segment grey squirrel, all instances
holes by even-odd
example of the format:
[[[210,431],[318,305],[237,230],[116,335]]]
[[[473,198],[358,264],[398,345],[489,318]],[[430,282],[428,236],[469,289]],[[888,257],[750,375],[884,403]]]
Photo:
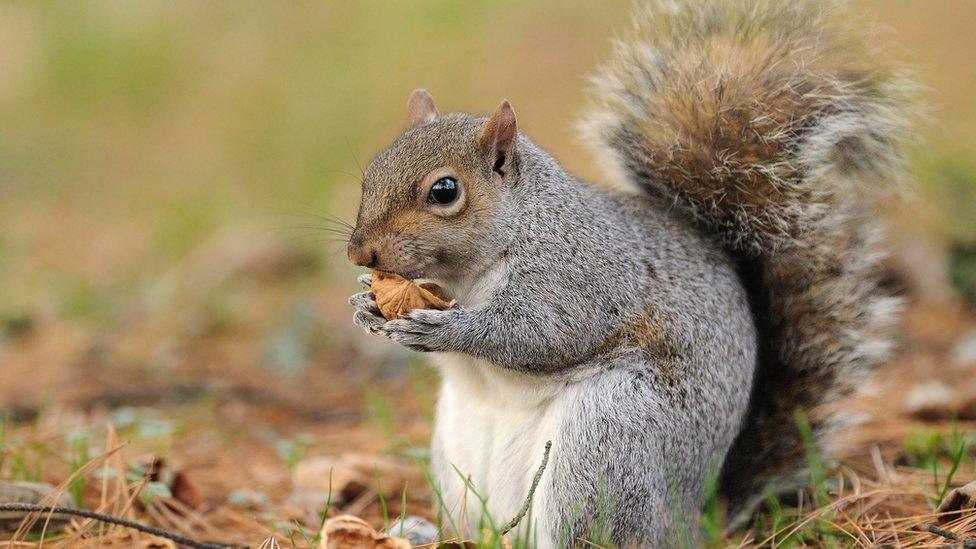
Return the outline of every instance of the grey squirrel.
[[[806,460],[795,412],[806,415],[819,450],[827,451],[845,415],[830,406],[886,355],[900,304],[879,287],[878,224],[871,215],[872,193],[889,192],[900,178],[900,138],[906,134],[905,79],[877,55],[874,41],[842,5],[814,1],[656,0],[639,4],[633,25],[593,80],[593,105],[582,124],[620,189],[603,189],[577,180],[518,130],[513,107],[505,100],[490,117],[439,113],[429,93],[417,89],[409,100],[410,127],[369,163],[362,184],[362,199],[347,254],[355,264],[437,282],[459,302],[448,310],[416,310],[405,318],[386,321],[368,290],[352,297],[357,325],[432,357],[443,377],[432,444],[432,467],[446,506],[461,528],[476,532],[480,503],[469,495],[462,477],[468,476],[493,517],[513,517],[523,502],[546,441],[552,440],[552,458],[533,499],[532,524],[539,546],[568,546],[597,535],[618,546],[673,545],[693,531],[714,471],[732,517],[746,518],[766,492],[803,482]]]

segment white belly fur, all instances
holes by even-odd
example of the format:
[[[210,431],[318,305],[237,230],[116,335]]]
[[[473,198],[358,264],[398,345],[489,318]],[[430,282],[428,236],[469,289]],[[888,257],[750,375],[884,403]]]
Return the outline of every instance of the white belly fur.
[[[525,501],[533,477],[541,462],[546,442],[552,440],[555,447],[564,408],[563,399],[572,398],[573,389],[562,382],[547,381],[505,370],[479,359],[456,354],[440,354],[433,357],[444,376],[437,409],[433,451],[440,466],[435,472],[445,504],[462,531],[473,534],[482,515],[481,504],[473,494],[466,494],[461,474],[468,476],[480,495],[487,498],[488,510],[498,527],[515,516]],[[541,510],[545,508],[546,489],[543,484],[538,488],[533,501],[533,529],[544,547],[549,529]]]
[[[469,476],[478,493],[487,499],[488,510],[498,527],[516,515],[526,499],[531,481],[541,462],[546,442],[551,440],[555,446],[564,407],[560,402],[566,398],[573,398],[564,381],[548,380],[507,370],[471,356],[451,353],[438,353],[429,355],[442,372],[442,385],[438,402],[432,451],[435,457],[433,474],[439,485],[445,505],[461,531],[473,535],[483,514],[479,499],[466,490],[462,475]],[[477,277],[449,285],[461,306],[471,308],[482,304],[506,284],[509,267],[502,261],[485,268]],[[545,505],[546,489],[540,484],[533,500],[533,528],[542,547],[548,546],[544,532],[549,531],[541,512]],[[528,520],[522,520],[519,531],[527,526]]]

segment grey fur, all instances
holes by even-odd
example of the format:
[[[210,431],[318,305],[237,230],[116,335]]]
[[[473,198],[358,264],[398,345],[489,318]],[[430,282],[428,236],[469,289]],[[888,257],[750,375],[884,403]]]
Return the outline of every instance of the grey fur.
[[[566,413],[578,421],[567,422],[554,440],[552,461],[540,489],[549,491],[548,508],[534,511],[556,515],[550,522],[564,524],[567,530],[543,534],[576,539],[590,534],[601,507],[597,484],[605,484],[613,499],[622,502],[611,520],[614,541],[658,546],[667,538],[673,510],[692,519],[702,503],[704,478],[710,467],[720,463],[739,430],[748,405],[749,389],[756,361],[755,332],[747,298],[727,253],[688,223],[670,214],[665,204],[603,190],[578,182],[524,136],[518,144],[521,175],[507,191],[513,209],[503,215],[520,221],[517,236],[504,250],[510,274],[504,287],[481,306],[440,311],[417,310],[404,319],[383,322],[367,292],[353,297],[359,324],[364,317],[390,339],[415,350],[469,354],[508,369],[547,377],[580,397]],[[438,463],[441,479],[456,475],[448,463]],[[680,480],[668,486],[672,469]],[[706,320],[721,317],[720,325]]]
[[[877,289],[875,231],[858,192],[865,181],[897,173],[898,153],[892,131],[900,125],[891,86],[880,71],[865,75],[871,85],[852,80],[861,64],[795,66],[781,79],[785,58],[763,65],[764,55],[789,56],[807,39],[825,52],[845,34],[812,3],[685,2],[652,2],[642,17],[676,26],[655,37],[646,26],[619,46],[616,61],[599,76],[601,102],[587,126],[634,194],[601,189],[579,182],[521,133],[505,173],[492,173],[492,158],[481,137],[487,118],[455,114],[420,120],[369,164],[353,243],[378,249],[379,267],[415,278],[433,278],[456,296],[460,306],[445,311],[417,310],[400,320],[384,321],[369,291],[351,297],[359,326],[406,346],[448,360],[433,444],[432,467],[445,493],[460,494],[453,459],[475,464],[479,451],[492,458],[492,472],[474,476],[475,485],[502,487],[488,505],[493,514],[512,513],[512,495],[527,491],[539,439],[553,438],[552,460],[538,491],[535,512],[543,546],[567,545],[601,532],[616,545],[663,546],[695,535],[707,475],[721,465],[724,494],[735,512],[746,513],[764,486],[802,478],[802,448],[792,420],[795,406],[805,407],[823,444],[838,418],[820,411],[821,404],[848,390],[855,376],[880,360],[889,344],[883,333],[897,307]],[[725,74],[706,50],[717,36],[732,39],[722,46],[746,51],[748,87],[766,102],[732,94],[750,108],[770,104],[769,125],[761,113],[727,119],[738,108],[696,111],[693,99],[721,108],[725,87],[694,89],[685,113],[662,113],[683,80],[699,86],[698,74]],[[443,165],[455,168],[471,201],[456,218],[442,219],[424,213],[418,181]],[[480,432],[479,411],[495,406],[500,414],[521,410],[505,433]],[[738,138],[717,142],[716,135],[741,130],[742,150],[735,150]],[[749,41],[760,34],[783,39],[783,48],[763,40]],[[766,88],[793,85],[787,98]]]
[[[607,161],[631,187],[668,201],[748,261],[746,281],[752,293],[762,338],[762,368],[758,372],[749,424],[725,464],[723,491],[737,519],[745,518],[766,485],[786,488],[800,479],[805,457],[793,422],[797,408],[809,417],[821,452],[829,452],[833,433],[849,420],[825,405],[850,392],[872,367],[882,361],[891,345],[888,331],[898,316],[899,304],[879,288],[878,230],[871,211],[877,192],[891,192],[903,180],[901,144],[909,128],[906,104],[914,86],[884,58],[884,41],[840,2],[757,0],[708,0],[699,2],[651,2],[636,14],[633,33],[616,44],[614,55],[594,80],[594,106],[582,125]]]

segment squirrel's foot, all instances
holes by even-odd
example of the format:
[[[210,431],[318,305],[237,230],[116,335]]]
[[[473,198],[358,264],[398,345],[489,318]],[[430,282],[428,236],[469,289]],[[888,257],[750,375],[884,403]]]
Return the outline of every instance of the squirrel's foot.
[[[392,340],[416,351],[427,352],[450,351],[451,343],[456,333],[454,327],[461,313],[459,309],[454,308],[445,310],[420,309],[410,312],[405,318],[388,321],[380,328],[380,332]]]
[[[382,315],[375,301],[375,297],[372,292],[366,291],[350,296],[349,303],[357,309],[354,315],[354,322],[370,334],[379,334],[382,327],[387,321]]]

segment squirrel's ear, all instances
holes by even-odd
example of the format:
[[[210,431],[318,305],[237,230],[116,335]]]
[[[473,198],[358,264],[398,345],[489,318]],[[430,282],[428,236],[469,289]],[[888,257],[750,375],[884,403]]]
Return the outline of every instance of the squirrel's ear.
[[[517,123],[515,113],[508,100],[503,100],[495,112],[486,123],[481,135],[480,143],[486,159],[495,175],[503,177],[508,174],[513,164],[517,138]]]
[[[413,91],[408,101],[408,109],[411,125],[416,125],[432,121],[438,117],[439,115],[432,96],[427,90],[420,88]]]

